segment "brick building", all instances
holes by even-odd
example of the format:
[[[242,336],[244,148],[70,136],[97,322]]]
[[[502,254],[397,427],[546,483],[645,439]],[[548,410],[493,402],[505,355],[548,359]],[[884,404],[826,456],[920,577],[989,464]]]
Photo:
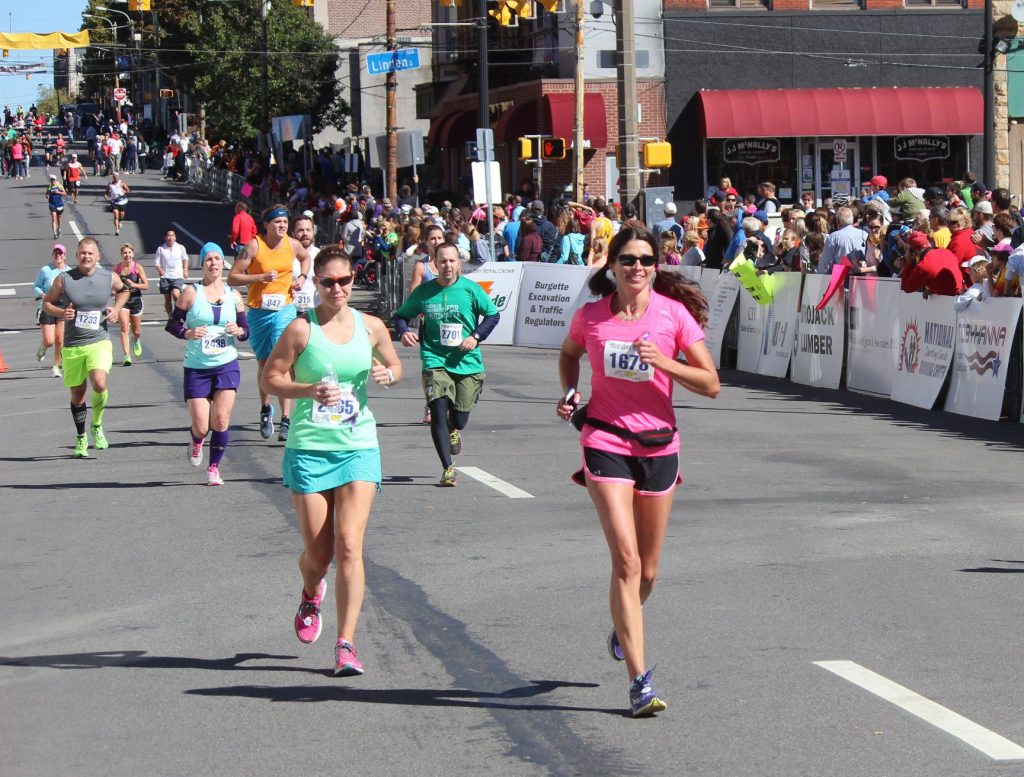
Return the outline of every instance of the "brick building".
[[[984,32],[983,0],[664,0],[664,45],[670,66],[666,74],[667,124],[675,162],[670,175],[678,199],[696,199],[726,175],[744,194],[765,178],[776,182],[782,202],[798,199],[802,191],[813,191],[819,199],[848,189],[857,194],[862,184],[877,173],[893,181],[909,175],[921,185],[942,184],[972,167],[980,177],[983,160],[983,74],[979,44]],[[847,162],[838,165],[833,155],[836,140],[846,140]]]

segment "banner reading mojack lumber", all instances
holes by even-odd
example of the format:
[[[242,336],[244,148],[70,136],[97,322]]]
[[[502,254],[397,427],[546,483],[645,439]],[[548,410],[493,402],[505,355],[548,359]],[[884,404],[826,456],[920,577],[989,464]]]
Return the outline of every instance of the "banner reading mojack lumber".
[[[942,386],[954,353],[956,314],[951,297],[945,296],[932,296],[927,299],[918,294],[901,293],[898,301],[899,323],[897,346],[897,368],[891,395],[893,400],[927,409],[934,405]]]
[[[958,314],[956,321],[956,341],[950,387],[945,403],[945,411],[997,421],[1001,413],[1012,344],[1017,322],[1022,310],[1022,298],[997,298],[972,302],[965,311]]]
[[[797,347],[791,369],[791,378],[794,382],[817,387],[837,389],[840,383],[843,359],[845,326],[845,290],[839,290],[820,311],[815,309],[828,287],[830,278],[823,275],[806,275],[804,281],[797,335]]]

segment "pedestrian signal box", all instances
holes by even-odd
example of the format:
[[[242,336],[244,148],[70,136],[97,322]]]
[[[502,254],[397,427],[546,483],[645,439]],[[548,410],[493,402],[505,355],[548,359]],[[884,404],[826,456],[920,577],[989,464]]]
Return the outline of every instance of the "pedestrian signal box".
[[[648,142],[643,145],[643,166],[650,169],[667,168],[672,166],[672,148],[670,143],[663,141],[656,141],[654,142]]]
[[[159,97],[163,99],[169,99],[174,97],[174,90],[172,89],[163,88],[159,90]]]
[[[521,137],[518,140],[518,158],[521,160],[527,160],[535,158],[533,146],[533,141],[531,138]]]
[[[545,159],[560,160],[566,158],[566,141],[562,138],[547,138],[542,140],[541,145],[541,156]]]

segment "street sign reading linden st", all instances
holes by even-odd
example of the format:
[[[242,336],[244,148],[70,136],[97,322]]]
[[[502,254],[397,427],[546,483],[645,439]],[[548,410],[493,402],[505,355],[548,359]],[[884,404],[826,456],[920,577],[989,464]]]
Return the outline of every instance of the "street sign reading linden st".
[[[374,75],[409,69],[417,69],[421,66],[420,61],[420,53],[418,48],[405,48],[390,51],[368,54],[366,60],[368,73]]]

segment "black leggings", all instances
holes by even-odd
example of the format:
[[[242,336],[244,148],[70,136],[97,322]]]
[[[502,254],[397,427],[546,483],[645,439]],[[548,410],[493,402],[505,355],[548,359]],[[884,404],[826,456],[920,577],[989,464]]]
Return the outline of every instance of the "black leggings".
[[[431,435],[435,448],[443,466],[446,470],[452,463],[450,440],[451,429],[461,430],[467,426],[470,413],[455,410],[447,396],[430,401],[428,405],[431,412]]]

